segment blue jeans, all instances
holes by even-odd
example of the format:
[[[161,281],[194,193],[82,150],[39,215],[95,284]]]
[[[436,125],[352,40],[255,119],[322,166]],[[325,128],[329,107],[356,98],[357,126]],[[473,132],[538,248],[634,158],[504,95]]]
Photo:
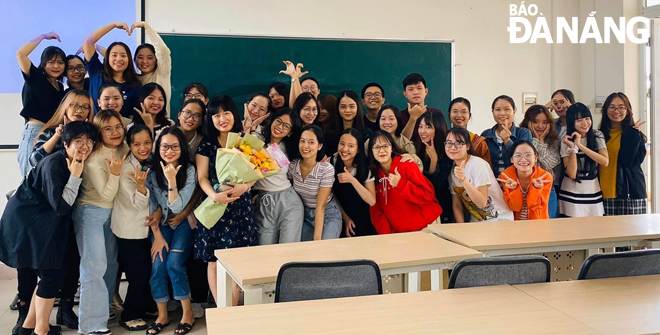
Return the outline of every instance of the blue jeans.
[[[42,125],[26,123],[24,129],[22,136],[22,139],[19,145],[17,158],[21,174],[21,177],[25,177],[32,168],[29,161],[29,157],[33,151],[34,145],[34,141],[38,133],[41,129]]]
[[[322,233],[322,240],[329,239],[339,238],[342,227],[342,218],[340,210],[334,199],[325,206],[323,230]],[[314,208],[304,207],[304,221],[302,231],[301,241],[311,241],[314,239],[315,221],[315,213],[316,209]]]
[[[79,333],[86,333],[107,329],[107,323],[109,315],[109,308],[114,291],[118,269],[117,252],[118,252],[116,238],[110,227],[112,209],[104,208],[92,205],[78,205],[74,211],[74,224],[76,239],[81,258],[80,267],[81,294],[79,308]]]
[[[551,191],[548,204],[549,217],[550,219],[557,218],[559,213],[559,207],[557,197],[557,195],[555,191],[555,186],[553,186],[551,190]]]
[[[186,262],[192,250],[193,244],[193,232],[187,220],[185,220],[173,229],[168,225],[160,225],[160,231],[163,237],[169,246],[169,252],[163,250],[163,260],[157,255],[153,261],[150,282],[151,288],[151,292],[155,302],[160,303],[169,301],[168,281],[168,275],[172,284],[174,299],[179,300],[190,299],[190,290],[186,267]],[[154,237],[151,233],[151,240],[154,241]]]

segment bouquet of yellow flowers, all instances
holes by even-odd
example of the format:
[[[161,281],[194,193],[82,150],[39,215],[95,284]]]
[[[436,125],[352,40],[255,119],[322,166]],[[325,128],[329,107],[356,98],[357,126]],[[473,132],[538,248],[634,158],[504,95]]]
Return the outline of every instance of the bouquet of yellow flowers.
[[[218,149],[216,156],[216,171],[217,179],[221,184],[217,185],[213,185],[216,192],[220,192],[222,185],[248,183],[266,178],[279,172],[281,168],[265,148],[264,142],[249,134],[245,134],[243,138],[237,133],[229,133],[227,141],[227,148]],[[195,209],[194,213],[196,217],[206,228],[210,229],[215,225],[225,212],[227,204],[221,204],[214,202],[212,198],[207,198]]]

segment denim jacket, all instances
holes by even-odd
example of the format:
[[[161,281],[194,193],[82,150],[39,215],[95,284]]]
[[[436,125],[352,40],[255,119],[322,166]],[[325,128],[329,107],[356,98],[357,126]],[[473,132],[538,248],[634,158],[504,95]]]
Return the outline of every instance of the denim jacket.
[[[157,208],[160,205],[162,209],[161,225],[167,225],[167,219],[170,214],[177,214],[184,210],[191,198],[196,187],[196,173],[195,168],[191,165],[189,165],[186,172],[186,181],[184,186],[179,189],[177,198],[171,203],[168,202],[168,191],[160,188],[157,182],[155,170],[148,175],[147,186],[150,192],[150,213],[153,213]]]
[[[530,142],[532,141],[532,137],[531,132],[527,129],[518,127],[514,124],[512,124],[510,140],[507,145],[502,144],[503,148],[502,156],[502,160],[504,163],[503,170],[512,164],[511,161],[513,143],[518,140],[526,140]],[[495,176],[499,176],[499,160],[500,148],[497,143],[495,130],[497,129],[498,125],[495,126],[482,132],[481,136],[486,138],[487,143],[491,157],[491,166]]]

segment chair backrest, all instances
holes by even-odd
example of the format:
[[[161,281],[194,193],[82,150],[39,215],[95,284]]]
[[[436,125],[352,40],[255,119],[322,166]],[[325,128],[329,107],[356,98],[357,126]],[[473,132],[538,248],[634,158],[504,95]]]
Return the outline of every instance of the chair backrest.
[[[349,297],[382,294],[382,286],[380,269],[375,262],[368,260],[353,260],[351,261],[321,262],[295,262],[284,264],[280,269],[277,279],[275,297],[275,302],[284,302]]]
[[[450,288],[461,288],[509,284],[509,285],[550,282],[550,263],[546,258],[539,256],[519,256],[497,257],[467,259],[457,263],[452,271],[448,287]]]
[[[650,249],[637,251],[596,254],[589,257],[583,263],[577,278],[578,280],[636,276],[660,274],[660,249]]]

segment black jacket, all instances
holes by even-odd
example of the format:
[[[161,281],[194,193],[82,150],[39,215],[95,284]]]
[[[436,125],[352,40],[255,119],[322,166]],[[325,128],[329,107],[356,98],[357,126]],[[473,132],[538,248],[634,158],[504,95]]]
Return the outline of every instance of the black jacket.
[[[647,152],[645,142],[641,132],[631,125],[622,132],[620,147],[617,162],[616,189],[616,197],[619,199],[646,199],[647,197],[645,178],[642,168],[642,164],[645,158]]]
[[[435,190],[436,197],[442,209],[441,217],[441,223],[454,223],[456,222],[454,217],[452,203],[452,197],[449,188],[449,179],[453,170],[453,161],[446,156],[438,161],[436,169],[433,174],[428,174],[430,162],[428,160],[423,162],[424,168],[424,175],[432,184]]]
[[[63,149],[44,158],[23,180],[20,186],[9,200],[0,220],[0,261],[13,268],[52,269],[59,269],[63,264],[64,256],[72,223],[71,218],[71,206],[63,198],[64,190],[70,176],[66,161],[66,153]]]

